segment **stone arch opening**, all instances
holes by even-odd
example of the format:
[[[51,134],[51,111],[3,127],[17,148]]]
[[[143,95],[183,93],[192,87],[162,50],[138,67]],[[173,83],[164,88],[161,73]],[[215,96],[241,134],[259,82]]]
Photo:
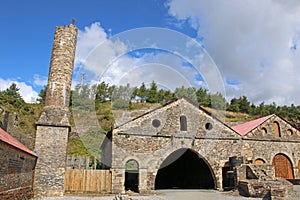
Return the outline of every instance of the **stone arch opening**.
[[[275,155],[273,159],[272,164],[274,166],[275,172],[275,176],[287,179],[292,179],[294,178],[293,171],[293,166],[291,161],[287,155],[281,153],[276,155]]]
[[[124,187],[125,185],[125,190],[130,190],[135,192],[139,192],[139,165],[137,161],[133,159],[129,160],[128,160],[125,165],[125,182]]]
[[[195,152],[189,149],[182,148],[182,149],[177,150],[169,155],[163,162],[160,167],[157,173],[155,181],[155,189],[215,189],[216,187],[214,175],[208,163]]]

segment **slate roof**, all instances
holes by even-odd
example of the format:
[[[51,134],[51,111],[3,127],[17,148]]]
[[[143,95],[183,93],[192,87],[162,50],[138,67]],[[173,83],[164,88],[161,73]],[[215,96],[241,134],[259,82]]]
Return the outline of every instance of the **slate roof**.
[[[8,133],[2,129],[0,127],[0,140],[16,148],[33,156],[37,157],[37,155],[33,152],[30,150],[24,145],[15,138],[13,137]]]
[[[243,136],[247,135],[247,134],[260,125],[273,116],[274,115],[271,115],[267,116],[251,121],[238,125],[232,127],[232,129],[238,133],[239,134]]]

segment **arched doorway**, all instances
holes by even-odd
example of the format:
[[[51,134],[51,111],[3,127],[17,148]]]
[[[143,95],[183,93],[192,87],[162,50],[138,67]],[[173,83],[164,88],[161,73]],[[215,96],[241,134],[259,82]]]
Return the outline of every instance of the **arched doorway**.
[[[137,161],[132,159],[132,160],[127,161],[125,167],[125,189],[126,191],[129,190],[136,192],[139,192],[139,165]]]
[[[293,173],[293,169],[292,164],[290,160],[286,155],[282,154],[277,154],[273,159],[272,165],[274,166],[275,170],[275,176],[278,177],[289,179],[293,179],[294,177]]]
[[[212,172],[209,165],[205,161],[203,158],[199,157],[199,155],[193,151],[189,149],[179,149],[168,156],[161,165],[157,173],[155,181],[155,189],[215,189],[215,183]]]

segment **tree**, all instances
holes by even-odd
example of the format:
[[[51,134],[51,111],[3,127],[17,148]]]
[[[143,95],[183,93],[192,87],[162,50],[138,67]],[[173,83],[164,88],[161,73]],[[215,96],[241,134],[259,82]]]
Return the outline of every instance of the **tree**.
[[[155,82],[153,81],[152,81],[149,91],[148,90],[147,95],[146,102],[153,103],[157,103],[158,101],[158,97],[157,86]]]
[[[226,100],[221,93],[217,92],[216,94],[212,94],[210,95],[211,99],[211,107],[217,109],[221,110],[225,110],[226,106]]]
[[[239,111],[243,113],[250,113],[250,103],[247,98],[246,96],[241,96],[243,97],[240,97],[238,101],[239,101]]]
[[[197,102],[201,105],[205,107],[209,107],[211,104],[211,100],[209,95],[206,89],[200,88],[196,91]]]
[[[145,102],[146,100],[147,93],[147,89],[144,83],[145,82],[143,82],[138,91],[137,94],[141,99],[141,102]]]
[[[44,86],[44,88],[40,90],[40,92],[38,96],[37,100],[40,104],[44,104],[45,103],[46,93],[46,86]]]
[[[20,89],[17,87],[16,83],[12,83],[11,86],[2,92],[3,94],[11,97],[15,99],[23,100],[19,92]]]
[[[239,100],[236,98],[232,98],[234,99],[231,99],[230,103],[227,109],[229,111],[235,112],[239,112],[240,110]]]
[[[95,100],[99,100],[100,102],[104,102],[108,100],[108,83],[107,85],[104,81],[102,82],[96,86],[95,96]]]
[[[185,97],[189,97],[188,98],[195,102],[197,102],[196,89],[192,87],[186,88],[183,86],[179,88],[176,88],[174,94],[177,98]]]

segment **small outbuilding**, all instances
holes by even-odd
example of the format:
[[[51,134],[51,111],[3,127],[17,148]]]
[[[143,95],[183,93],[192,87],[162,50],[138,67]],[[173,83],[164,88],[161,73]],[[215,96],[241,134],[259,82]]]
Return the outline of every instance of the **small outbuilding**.
[[[17,140],[4,130],[0,128],[0,190],[0,199],[30,199],[33,195],[33,179],[34,171],[37,159],[37,155]]]

